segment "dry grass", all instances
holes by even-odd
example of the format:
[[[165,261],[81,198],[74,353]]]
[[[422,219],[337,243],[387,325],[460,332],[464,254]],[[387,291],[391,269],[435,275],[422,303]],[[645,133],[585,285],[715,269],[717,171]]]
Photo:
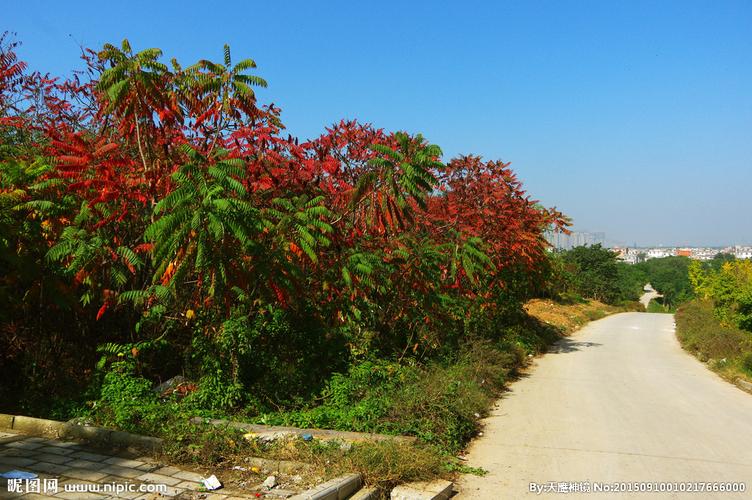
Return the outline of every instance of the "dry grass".
[[[350,444],[344,442],[295,439],[282,439],[269,443],[245,439],[242,431],[228,427],[221,427],[205,424],[185,424],[174,430],[180,434],[177,441],[168,441],[161,457],[166,463],[180,463],[202,473],[210,472],[218,475],[228,487],[251,492],[262,491],[259,484],[272,473],[285,488],[303,490],[340,475],[356,472],[362,474],[365,484],[376,486],[384,493],[399,483],[420,480],[429,480],[439,477],[453,477],[447,466],[449,458],[435,447],[419,443],[412,444],[392,440],[359,442]],[[274,466],[282,461],[299,465],[294,471],[280,473]],[[269,465],[257,464],[259,458],[264,460]]]
[[[524,306],[526,312],[531,316],[546,324],[550,325],[558,329],[565,335],[572,333],[590,321],[596,320],[617,312],[623,312],[624,308],[609,305],[596,301],[569,303],[563,303],[547,299],[533,299]]]
[[[266,450],[266,457],[279,460],[293,460],[309,464],[313,473],[323,478],[330,478],[349,473],[356,472],[362,474],[365,484],[377,486],[381,489],[387,490],[399,483],[420,480],[429,480],[442,476],[447,477],[448,473],[445,467],[446,459],[433,448],[418,444],[408,444],[390,440],[355,443],[350,446],[343,448],[336,442],[327,443],[321,442],[308,443],[297,440],[286,445]]]

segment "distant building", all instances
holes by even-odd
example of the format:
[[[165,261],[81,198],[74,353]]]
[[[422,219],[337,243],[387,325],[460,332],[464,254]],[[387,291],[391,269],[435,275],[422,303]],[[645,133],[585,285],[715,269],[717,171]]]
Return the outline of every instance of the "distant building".
[[[546,233],[546,239],[553,248],[561,250],[568,250],[580,246],[592,246],[598,244],[604,245],[605,241],[605,232],[595,232],[573,231],[568,234],[557,231],[551,231]]]
[[[613,247],[611,250],[617,253],[617,259],[629,264],[636,264],[645,260],[645,256],[644,252],[640,249],[636,248],[618,247]]]
[[[737,246],[723,248],[715,247],[658,247],[630,248],[614,247],[611,249],[618,254],[618,258],[623,261],[632,264],[646,260],[656,258],[662,258],[672,256],[683,256],[696,260],[707,261],[711,260],[720,253],[732,255],[738,259],[752,259],[752,246]]]
[[[676,249],[672,248],[666,248],[661,247],[657,248],[650,248],[645,251],[646,255],[646,259],[658,258],[662,258],[672,256],[674,256]]]
[[[731,252],[727,252],[735,256],[738,259],[752,259],[752,247],[748,246],[740,246],[736,245],[738,246],[734,246]]]

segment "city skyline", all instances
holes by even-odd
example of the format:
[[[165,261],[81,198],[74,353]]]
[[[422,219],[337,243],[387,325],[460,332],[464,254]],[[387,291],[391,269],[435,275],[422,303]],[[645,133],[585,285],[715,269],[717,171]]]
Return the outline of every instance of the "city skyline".
[[[573,225],[569,230],[574,236],[575,241],[581,242],[585,244],[594,244],[599,243],[606,247],[645,248],[716,248],[720,249],[738,246],[747,246],[751,245],[749,238],[741,238],[737,241],[733,241],[725,243],[709,244],[699,244],[685,241],[680,243],[674,242],[644,242],[620,240],[612,239],[609,234],[603,231],[591,231],[585,228],[581,228]],[[548,233],[547,239],[557,248],[570,248],[577,245],[563,243],[559,247],[555,242],[555,238],[550,237],[552,233]],[[565,240],[566,236],[560,233],[559,240]]]

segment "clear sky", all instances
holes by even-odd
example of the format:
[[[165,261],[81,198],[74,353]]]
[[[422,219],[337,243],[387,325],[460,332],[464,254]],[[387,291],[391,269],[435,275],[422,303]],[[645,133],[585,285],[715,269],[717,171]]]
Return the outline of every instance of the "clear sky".
[[[356,118],[390,130],[418,131],[443,148],[446,157],[470,153],[511,162],[533,197],[572,216],[578,230],[605,231],[610,241],[633,244],[722,245],[752,241],[752,1],[498,1],[476,2],[406,1],[400,2],[184,1],[65,2],[4,0],[0,29],[16,32],[23,45],[19,53],[35,68],[63,75],[78,66],[79,43],[93,48],[128,37],[135,49],[158,47],[187,65],[202,57],[220,61],[223,43],[230,43],[235,59],[253,57],[270,87],[258,93],[263,102],[273,102],[283,109],[283,119],[291,133],[305,138],[320,134],[324,126],[342,118]]]

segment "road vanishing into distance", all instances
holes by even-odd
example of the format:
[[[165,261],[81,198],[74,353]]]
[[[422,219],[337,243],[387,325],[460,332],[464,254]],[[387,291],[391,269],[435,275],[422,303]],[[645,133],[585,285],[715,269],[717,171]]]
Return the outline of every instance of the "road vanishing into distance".
[[[468,465],[486,469],[489,473],[483,477],[465,475],[460,482],[459,499],[580,498],[638,498],[653,499],[674,498],[711,499],[752,498],[752,396],[720,378],[682,349],[675,337],[673,314],[621,313],[591,323],[580,331],[558,343],[519,380],[514,382],[485,421],[484,435],[475,441],[468,452]],[[608,485],[620,482],[649,482],[660,488],[660,483],[729,482],[747,482],[745,493],[593,493],[595,482]],[[544,487],[550,483],[589,482],[591,493],[535,493],[530,491],[532,482]]]

